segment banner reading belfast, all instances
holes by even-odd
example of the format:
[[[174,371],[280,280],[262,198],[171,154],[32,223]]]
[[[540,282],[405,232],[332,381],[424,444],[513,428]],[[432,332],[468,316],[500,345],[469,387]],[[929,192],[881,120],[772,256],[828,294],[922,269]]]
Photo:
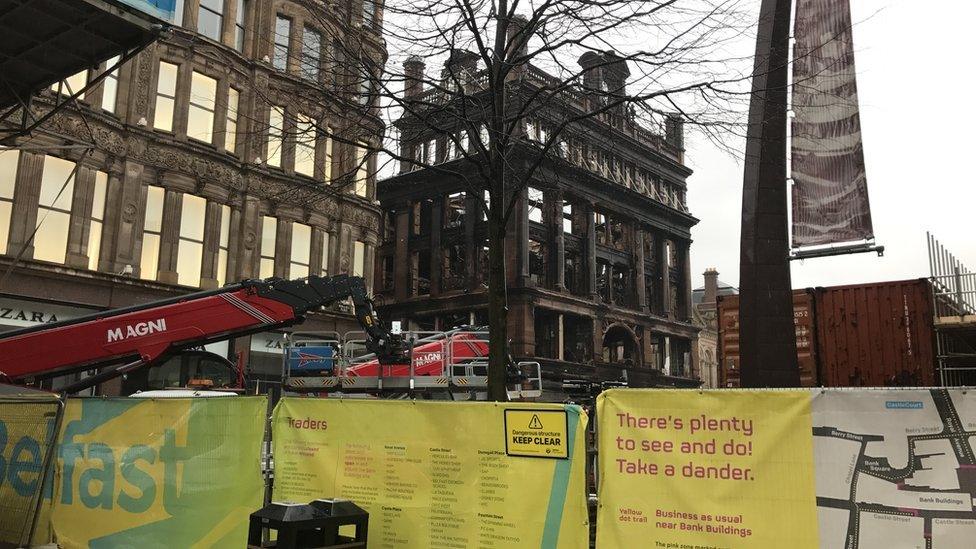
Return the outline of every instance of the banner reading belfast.
[[[976,537],[976,398],[964,390],[940,389],[887,390],[883,389],[827,390],[778,390],[706,391],[614,390],[603,394],[598,402],[600,445],[600,504],[597,529],[599,548],[631,547],[751,549],[755,548],[888,549],[899,547],[969,548]]]
[[[588,523],[584,484],[586,415],[577,406],[567,405],[381,401],[283,398],[275,409],[273,420],[275,468],[274,500],[305,502],[319,498],[349,499],[369,512],[369,546],[377,548],[423,547],[437,549],[476,547],[511,548],[588,548]]]
[[[795,115],[792,122],[792,243],[795,248],[870,239],[874,237],[867,188],[858,104],[849,0],[798,0],[796,6],[792,106]]]

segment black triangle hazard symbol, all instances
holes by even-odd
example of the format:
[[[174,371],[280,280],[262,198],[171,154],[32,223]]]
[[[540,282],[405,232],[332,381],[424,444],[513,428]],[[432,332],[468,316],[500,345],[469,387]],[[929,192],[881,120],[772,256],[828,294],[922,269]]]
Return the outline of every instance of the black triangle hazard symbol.
[[[543,425],[538,415],[534,414],[528,426],[529,429],[544,429]]]

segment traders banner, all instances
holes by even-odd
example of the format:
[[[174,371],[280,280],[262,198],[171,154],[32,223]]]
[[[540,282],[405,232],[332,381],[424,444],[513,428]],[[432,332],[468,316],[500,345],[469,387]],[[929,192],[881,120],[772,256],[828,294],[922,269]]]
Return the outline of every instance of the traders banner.
[[[275,465],[274,500],[305,503],[318,498],[349,499],[368,511],[370,548],[428,547],[432,548],[497,547],[587,548],[588,544],[588,521],[584,483],[586,415],[576,406],[564,405],[283,398],[272,416]]]
[[[54,496],[52,523],[56,543],[62,547],[245,547],[249,514],[262,507],[264,485],[260,469],[262,444],[267,403],[265,397],[227,397],[188,399],[69,399],[64,418],[53,483],[48,488],[48,497]]]
[[[965,390],[820,389],[779,391],[733,390],[705,391],[611,390],[598,399],[600,480],[597,543],[599,548],[628,547],[805,548],[970,547],[976,533],[976,460],[972,449],[976,438],[976,400]]]
[[[871,239],[873,234],[865,171],[855,72],[852,30],[849,0],[798,0],[796,8],[792,106],[795,116],[792,122],[792,191],[793,247],[802,247]]]

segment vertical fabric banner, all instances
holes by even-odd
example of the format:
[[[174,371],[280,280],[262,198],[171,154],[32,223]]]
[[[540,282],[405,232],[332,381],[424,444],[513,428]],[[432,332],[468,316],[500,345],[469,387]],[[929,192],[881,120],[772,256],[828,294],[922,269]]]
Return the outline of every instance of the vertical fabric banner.
[[[305,503],[318,498],[347,498],[369,512],[369,548],[429,547],[434,548],[494,547],[499,548],[588,548],[588,521],[584,480],[586,416],[578,406],[536,404],[283,398],[273,412],[275,471],[274,500]]]
[[[611,390],[601,394],[596,405],[599,422],[599,502],[596,546],[601,549],[633,547],[660,548],[708,547],[721,548],[777,548],[810,549],[818,547],[810,400],[809,391],[688,391],[647,389],[643,390]]]
[[[795,248],[861,240],[874,238],[867,188],[859,114],[849,0],[798,0],[796,6],[792,106],[795,115],[792,124],[792,243]]]
[[[54,478],[47,495],[53,495],[53,529],[59,547],[245,547],[249,514],[262,507],[264,486],[260,465],[267,402],[264,397],[226,397],[187,399],[69,399],[65,413]]]

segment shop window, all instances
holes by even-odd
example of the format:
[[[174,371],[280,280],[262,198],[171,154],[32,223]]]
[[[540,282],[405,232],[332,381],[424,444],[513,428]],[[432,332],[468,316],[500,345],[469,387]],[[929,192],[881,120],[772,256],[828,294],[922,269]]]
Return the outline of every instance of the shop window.
[[[310,177],[314,176],[315,161],[316,133],[316,124],[311,118],[305,115],[300,114],[296,116],[295,160],[295,164],[294,168],[295,172]]]
[[[220,225],[218,245],[218,252],[216,274],[216,278],[218,286],[223,286],[227,282],[227,266],[229,255],[229,242],[231,215],[231,207],[223,204],[220,208]]]
[[[332,128],[327,126],[326,125],[323,148],[324,146],[324,160],[323,175],[322,179],[327,183],[331,182],[333,178],[332,172],[333,168],[333,151]]]
[[[33,239],[34,251],[34,259],[59,263],[64,263],[67,249],[67,242],[75,178],[75,163],[52,156],[45,156],[40,191],[35,235]]]
[[[88,70],[85,69],[51,85],[51,90],[66,96],[70,96],[82,90],[87,84],[88,80]],[[77,99],[80,100],[84,99],[84,94],[80,94]]]
[[[223,19],[223,13],[224,7],[223,0],[200,0],[199,8],[197,29],[199,33],[215,41],[220,41]]]
[[[363,8],[362,16],[363,20],[363,27],[369,29],[375,29],[376,27],[377,5],[375,0],[363,0],[362,8]]]
[[[159,68],[153,124],[154,128],[165,131],[173,132],[173,122],[175,109],[178,74],[178,65],[160,61]]]
[[[290,19],[279,14],[276,18],[273,55],[273,65],[277,70],[285,71],[288,67],[289,45],[291,21]]]
[[[140,265],[140,275],[142,279],[153,280],[157,279],[160,250],[162,222],[165,197],[165,189],[155,186],[148,186],[147,190]]]
[[[360,141],[355,150],[355,160],[356,164],[355,173],[354,190],[356,195],[363,197],[367,197],[367,186],[369,171],[368,145]]]
[[[192,74],[187,131],[187,137],[208,143],[213,143],[213,132],[215,113],[217,81],[205,75],[194,71]]]
[[[230,86],[228,93],[224,149],[228,152],[233,153],[237,153],[237,129],[239,112],[240,92],[236,89]]]
[[[205,198],[183,193],[182,202],[177,259],[177,267],[178,283],[185,286],[199,287],[201,279],[204,234],[207,203]]]
[[[6,254],[13,206],[13,198],[20,151],[4,148],[0,148],[0,255]]]
[[[365,273],[365,267],[366,255],[365,251],[366,247],[365,243],[361,241],[354,241],[353,258],[353,270],[352,275],[362,277]]]
[[[259,274],[260,278],[268,278],[274,276],[276,239],[277,237],[277,219],[269,216],[262,216],[262,229]]]
[[[111,113],[115,113],[119,79],[118,68],[107,74],[103,80],[101,106],[102,109]],[[122,57],[116,56],[106,62],[106,69],[113,67]]]
[[[305,27],[302,38],[302,76],[306,79],[318,83],[320,71],[320,62],[322,34],[308,27]]]
[[[249,4],[249,0],[241,0],[238,7],[235,24],[235,35],[234,46],[237,51],[243,52],[246,35],[246,17]]]
[[[267,144],[267,165],[277,167],[281,167],[284,127],[284,115],[285,111],[284,107],[276,106],[272,105],[269,111],[269,120]]]
[[[95,173],[94,187],[90,217],[89,235],[87,249],[90,270],[98,270],[98,266],[100,257],[102,234],[104,223],[104,215],[107,191],[108,174],[104,172],[99,171]]]
[[[292,230],[291,249],[289,271],[289,278],[298,278],[307,277],[310,273],[311,231],[311,226],[296,222],[292,224]]]

